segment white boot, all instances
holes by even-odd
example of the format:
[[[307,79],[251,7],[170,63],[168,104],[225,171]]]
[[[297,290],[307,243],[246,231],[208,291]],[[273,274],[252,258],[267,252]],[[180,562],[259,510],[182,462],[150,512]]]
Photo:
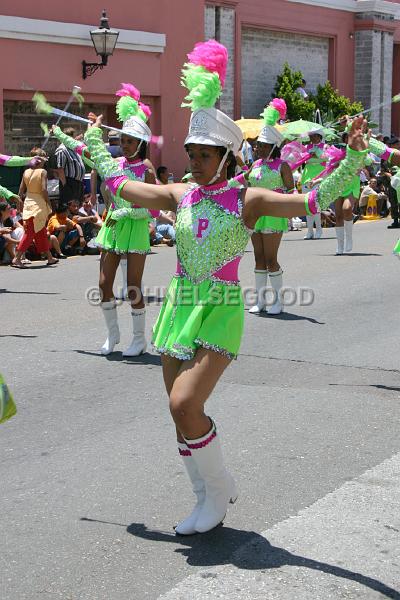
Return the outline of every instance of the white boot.
[[[316,228],[316,233],[315,231],[314,239],[320,239],[322,235],[322,228],[321,215],[322,214],[318,213],[314,215],[314,219]]]
[[[305,240],[313,239],[314,235],[314,229],[313,231],[314,221],[314,215],[307,215],[306,218],[307,226],[308,230],[306,235],[304,237]]]
[[[349,221],[344,220],[344,232],[345,240],[344,251],[347,253],[352,253],[353,243],[352,235],[353,231],[353,220]]]
[[[273,288],[275,297],[274,302],[268,309],[267,313],[271,315],[275,315],[280,314],[283,310],[283,306],[281,300],[280,292],[283,284],[283,272],[280,268],[277,272],[269,272],[270,282],[272,288]]]
[[[101,303],[101,307],[103,311],[103,314],[105,319],[108,332],[108,336],[104,344],[101,349],[101,355],[108,355],[114,351],[114,346],[120,342],[120,333],[118,325],[117,308],[114,300],[110,301]]]
[[[175,531],[178,535],[192,535],[197,533],[195,526],[198,517],[205,500],[206,494],[205,484],[199,473],[196,464],[186,443],[182,443],[178,442],[178,448],[189,477],[193,487],[193,491],[197,499],[196,505],[190,515],[176,526]]]
[[[130,357],[137,356],[145,352],[147,347],[147,343],[145,337],[145,308],[141,309],[132,309],[131,313],[133,322],[133,338],[131,343],[129,347],[123,352],[123,356]]]
[[[337,246],[336,255],[342,255],[344,251],[344,227],[336,227]]]
[[[200,510],[195,526],[196,531],[200,533],[206,532],[214,528],[222,522],[226,514],[229,503],[234,503],[237,498],[237,491],[233,478],[224,466],[222,453],[214,422],[212,428],[206,435],[201,438],[194,440],[185,440],[191,453],[197,467],[200,477],[204,480],[206,493],[206,498]]]
[[[254,314],[258,314],[265,309],[265,290],[267,283],[268,272],[265,270],[256,270],[254,271],[255,275],[255,284],[257,295],[257,304],[249,309],[249,313]]]
[[[122,288],[120,292],[119,290],[118,297],[124,301],[127,297],[128,290],[127,277],[127,264],[128,266],[127,258],[121,258],[120,262],[120,266],[122,277]]]

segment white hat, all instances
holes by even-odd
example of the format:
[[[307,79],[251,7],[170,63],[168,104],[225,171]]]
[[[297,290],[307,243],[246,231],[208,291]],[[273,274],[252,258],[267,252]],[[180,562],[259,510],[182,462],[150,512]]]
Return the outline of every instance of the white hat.
[[[221,111],[214,108],[200,108],[192,113],[190,122],[188,135],[186,138],[184,145],[191,144],[198,144],[214,146],[221,146],[226,148],[232,150],[234,154],[237,154],[244,138],[241,129],[236,125],[234,121]]]
[[[308,136],[313,135],[317,135],[321,136],[322,139],[324,139],[324,130],[320,125],[316,124],[315,129],[314,128],[309,130],[307,133]]]
[[[152,136],[151,131],[144,121],[140,117],[132,116],[127,119],[123,124],[122,131],[126,134],[144,141],[146,142],[150,142]]]
[[[270,125],[266,125],[262,130],[257,140],[259,142],[279,146],[283,143],[284,139],[282,135],[274,126]]]

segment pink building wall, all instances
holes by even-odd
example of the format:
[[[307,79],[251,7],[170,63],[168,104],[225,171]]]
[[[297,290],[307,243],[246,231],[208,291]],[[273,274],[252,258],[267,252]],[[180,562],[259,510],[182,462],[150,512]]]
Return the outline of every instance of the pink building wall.
[[[338,88],[340,92],[352,98],[354,94],[354,40],[350,39],[349,34],[354,30],[354,15],[351,13],[287,2],[286,0],[268,0],[268,8],[264,0],[240,0],[237,2],[227,3],[236,8],[237,64],[240,64],[241,32],[243,26],[258,27],[278,31],[299,33],[303,34],[328,37],[330,41],[329,55],[329,78],[333,85]],[[239,116],[240,110],[240,80],[236,76],[236,115]]]
[[[3,120],[2,110],[3,100],[30,100],[34,90],[43,91],[51,101],[66,101],[73,85],[80,85],[86,102],[110,104],[110,109],[107,118],[110,123],[116,123],[113,107],[115,103],[114,93],[124,81],[133,82],[140,90],[144,99],[149,101],[154,111],[150,124],[155,134],[163,133],[165,143],[160,153],[153,146],[151,157],[157,164],[164,163],[173,173],[181,174],[185,166],[183,144],[190,113],[179,108],[185,92],[180,85],[180,70],[186,58],[186,54],[204,34],[204,1],[191,0],[148,0],[144,2],[128,1],[102,4],[95,0],[72,0],[66,4],[38,0],[33,4],[27,0],[1,0],[0,14],[53,21],[98,25],[104,4],[112,29],[129,29],[166,34],[167,44],[164,53],[157,54],[153,53],[116,49],[107,67],[83,81],[81,74],[81,61],[99,62],[92,47],[0,38],[0,51],[3,58],[0,87],[0,150],[3,150]]]

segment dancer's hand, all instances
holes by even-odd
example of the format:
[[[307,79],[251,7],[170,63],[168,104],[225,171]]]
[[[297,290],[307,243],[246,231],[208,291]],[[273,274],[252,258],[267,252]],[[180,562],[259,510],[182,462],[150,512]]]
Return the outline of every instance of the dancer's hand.
[[[101,127],[102,125],[103,119],[103,115],[100,115],[98,116],[91,112],[90,112],[88,116],[88,117],[91,122],[92,123],[88,124],[88,129],[90,129],[92,127]]]
[[[351,122],[351,127],[348,134],[348,146],[352,149],[359,152],[368,149],[369,145],[369,139],[371,135],[371,131],[368,128],[368,121],[361,116],[356,118]]]

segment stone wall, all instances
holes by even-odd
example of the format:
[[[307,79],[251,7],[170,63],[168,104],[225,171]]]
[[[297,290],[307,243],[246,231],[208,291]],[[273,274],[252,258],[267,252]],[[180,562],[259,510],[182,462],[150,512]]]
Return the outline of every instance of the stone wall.
[[[307,83],[306,90],[315,91],[317,85],[325,83],[328,77],[329,38],[317,37],[252,28],[243,28],[242,35],[242,62],[241,113],[245,118],[258,117],[263,107],[271,98],[278,74],[282,71],[283,64],[287,61],[294,70],[301,70]]]

